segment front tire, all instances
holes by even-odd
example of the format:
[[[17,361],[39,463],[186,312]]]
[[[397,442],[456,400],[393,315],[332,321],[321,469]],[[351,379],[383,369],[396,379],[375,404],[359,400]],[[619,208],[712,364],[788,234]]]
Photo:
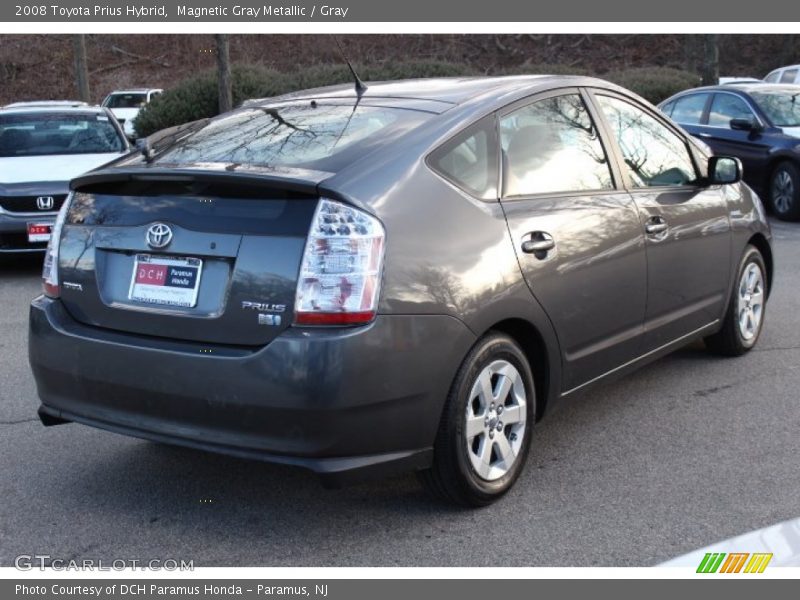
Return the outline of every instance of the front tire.
[[[450,390],[435,443],[433,464],[430,469],[420,472],[419,477],[427,489],[448,502],[471,507],[485,506],[497,500],[511,488],[523,469],[529,450],[535,411],[535,390],[532,372],[524,353],[512,338],[502,333],[491,333],[480,340],[463,361]]]
[[[769,187],[769,193],[770,205],[774,215],[781,220],[792,221],[800,220],[800,170],[796,164],[788,161],[784,161],[777,165],[770,178]]]
[[[749,351],[756,343],[763,327],[768,289],[767,272],[763,258],[759,250],[748,244],[740,263],[735,284],[724,319],[721,330],[717,333],[705,339],[706,347],[714,353],[726,356],[740,356]]]

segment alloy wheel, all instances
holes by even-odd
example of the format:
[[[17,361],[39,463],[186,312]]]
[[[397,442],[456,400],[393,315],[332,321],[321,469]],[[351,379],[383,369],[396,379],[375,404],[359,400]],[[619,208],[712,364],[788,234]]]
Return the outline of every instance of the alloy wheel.
[[[739,295],[737,308],[739,331],[744,340],[749,341],[756,337],[760,329],[764,310],[764,277],[759,265],[755,263],[749,263],[742,274],[739,284]]]
[[[506,360],[495,360],[481,371],[471,389],[465,417],[466,421],[465,425],[467,453],[475,473],[481,478],[487,481],[494,481],[507,474],[516,461],[520,452],[525,434],[527,397],[523,379],[516,367]]]
[[[772,184],[772,196],[774,208],[781,213],[785,213],[789,211],[794,201],[794,183],[790,173],[784,170],[779,170],[774,176]]]

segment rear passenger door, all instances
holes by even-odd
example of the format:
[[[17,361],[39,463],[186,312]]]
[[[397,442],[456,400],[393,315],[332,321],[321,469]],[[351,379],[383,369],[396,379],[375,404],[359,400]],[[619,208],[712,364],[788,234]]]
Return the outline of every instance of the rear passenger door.
[[[730,274],[730,226],[726,201],[721,186],[702,186],[701,174],[683,135],[660,117],[658,113],[633,100],[605,90],[595,90],[593,98],[604,118],[604,125],[613,140],[624,171],[623,178],[636,204],[646,241],[648,282],[644,340],[646,351],[652,351],[701,330],[721,318],[726,300]]]
[[[549,315],[558,333],[564,364],[564,391],[571,390],[637,357],[640,351],[646,296],[646,267],[643,232],[635,203],[628,193],[617,186],[618,177],[580,92],[575,88],[542,95],[516,103],[498,115],[502,180],[501,204],[505,212],[520,266],[530,290]]]

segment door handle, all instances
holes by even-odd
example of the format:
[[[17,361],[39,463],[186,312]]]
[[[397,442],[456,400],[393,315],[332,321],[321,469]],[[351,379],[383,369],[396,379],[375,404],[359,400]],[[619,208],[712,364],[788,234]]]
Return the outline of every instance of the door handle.
[[[696,135],[699,137],[705,138],[709,138],[712,137],[711,134],[700,132],[699,131]]]
[[[667,231],[668,227],[667,222],[662,218],[664,217],[656,216],[650,218],[645,225],[645,229],[646,233],[651,235],[658,234],[662,233]]]
[[[538,231],[528,234],[529,239],[522,242],[522,251],[525,253],[531,253],[537,255],[537,258],[543,258],[543,255],[555,248],[555,242],[552,236],[545,232]]]

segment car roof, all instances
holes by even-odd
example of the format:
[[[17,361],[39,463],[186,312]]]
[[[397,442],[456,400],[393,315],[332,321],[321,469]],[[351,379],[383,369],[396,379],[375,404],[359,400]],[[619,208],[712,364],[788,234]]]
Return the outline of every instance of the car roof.
[[[537,84],[543,86],[564,80],[569,80],[576,85],[597,85],[610,86],[607,82],[592,78],[568,75],[515,75],[492,77],[449,77],[370,82],[366,82],[367,89],[361,94],[362,99],[379,98],[391,98],[401,100],[421,100],[452,105],[460,104],[489,92],[500,94],[504,92],[511,92]],[[275,97],[248,100],[246,106],[256,106],[295,100],[329,98],[350,98],[358,96],[354,83],[336,85],[299,91]]]
[[[761,82],[732,82],[727,84],[699,87],[686,90],[677,93],[661,103],[662,105],[676,98],[692,93],[723,91],[727,92],[736,91],[747,93],[758,91],[784,91],[788,93],[796,93],[800,92],[800,85],[792,84],[771,83]]]
[[[725,86],[739,84],[745,84],[749,83],[754,84],[758,84],[765,83],[764,80],[753,77],[720,77],[718,85]]]
[[[164,91],[160,88],[130,88],[126,89],[115,90],[109,93],[108,96],[117,94],[138,93],[146,93],[154,91]]]
[[[105,109],[99,106],[79,105],[80,106],[66,105],[37,105],[17,106],[9,105],[0,108],[0,114],[24,114],[71,113],[82,114],[80,113],[105,114]]]
[[[84,107],[89,106],[88,102],[68,100],[37,100],[35,101],[24,101],[12,103],[1,107],[0,108],[13,108],[36,107]]]

